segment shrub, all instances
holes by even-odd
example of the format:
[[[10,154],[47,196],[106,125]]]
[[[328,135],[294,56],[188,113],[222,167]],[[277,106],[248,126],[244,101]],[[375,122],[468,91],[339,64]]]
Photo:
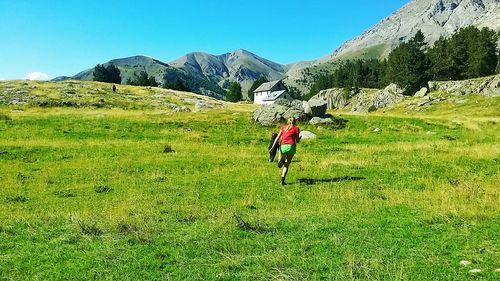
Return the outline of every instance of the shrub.
[[[79,221],[78,224],[80,229],[83,234],[91,236],[99,236],[103,235],[104,232],[98,227],[96,222],[91,222]]]
[[[107,186],[103,185],[95,187],[95,192],[98,193],[107,193],[112,191],[113,189]]]

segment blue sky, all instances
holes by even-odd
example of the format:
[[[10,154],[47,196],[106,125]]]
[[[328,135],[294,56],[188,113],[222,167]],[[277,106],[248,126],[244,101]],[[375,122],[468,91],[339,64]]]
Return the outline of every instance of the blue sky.
[[[190,52],[197,51],[220,54],[243,48],[260,56],[283,64],[319,58],[330,53],[344,42],[360,34],[405,4],[410,0],[361,0],[357,1],[297,0],[280,1],[264,0],[243,1],[235,0],[189,0],[140,1],[72,0],[59,1],[15,0],[0,0],[0,79],[24,79],[28,73],[38,72],[51,78],[63,75],[73,75],[80,71],[115,58],[144,54],[168,62]]]

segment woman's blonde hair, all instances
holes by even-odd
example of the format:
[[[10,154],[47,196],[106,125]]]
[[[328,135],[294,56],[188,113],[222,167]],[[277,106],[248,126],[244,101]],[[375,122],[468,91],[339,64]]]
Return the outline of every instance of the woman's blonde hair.
[[[287,120],[288,126],[286,127],[286,131],[288,131],[296,124],[297,118],[293,117],[291,117]]]

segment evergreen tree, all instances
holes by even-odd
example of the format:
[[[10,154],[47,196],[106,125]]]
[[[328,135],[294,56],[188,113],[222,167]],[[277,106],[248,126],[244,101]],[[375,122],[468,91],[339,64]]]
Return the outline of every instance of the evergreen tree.
[[[153,76],[148,76],[147,72],[146,71],[142,71],[138,74],[140,75],[134,74],[133,78],[131,78],[127,79],[126,84],[138,86],[151,86],[156,87],[159,85],[156,80]]]
[[[241,86],[239,83],[235,82],[233,82],[230,87],[228,92],[226,96],[226,100],[232,102],[237,102],[242,100],[242,93]]]
[[[496,35],[494,31],[484,27],[481,31],[475,29],[473,34],[475,37],[470,39],[470,45],[468,66],[467,75],[469,78],[485,76],[493,74],[495,70],[497,62],[496,59],[497,58],[496,51]]]
[[[93,80],[95,81],[106,82],[107,78],[107,72],[105,67],[103,66],[105,65],[98,64],[94,67],[93,76]]]
[[[120,84],[121,82],[120,70],[114,65],[110,64],[106,67],[103,65],[99,64],[95,66],[93,73],[93,80],[96,81],[103,82]]]
[[[183,91],[189,92],[190,90],[189,86],[188,86],[180,79],[176,79],[173,83],[166,87],[174,90]]]
[[[425,39],[422,33],[420,31],[408,42],[403,43],[391,52],[388,59],[388,72],[389,80],[406,89],[408,94],[413,94],[428,81],[428,71],[430,64],[428,58],[423,49]]]
[[[109,81],[107,82],[119,84],[121,83],[121,75],[120,71],[115,65],[111,64],[109,64],[106,69],[108,74]]]
[[[434,47],[428,51],[428,56],[430,60],[431,64],[429,71],[429,77],[433,80],[448,80],[452,79],[452,58],[449,49],[449,41],[442,38],[435,42]]]

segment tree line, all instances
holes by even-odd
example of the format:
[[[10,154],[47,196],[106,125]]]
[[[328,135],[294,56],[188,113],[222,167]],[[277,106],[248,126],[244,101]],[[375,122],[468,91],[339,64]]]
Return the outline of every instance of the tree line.
[[[440,38],[432,47],[426,46],[424,34],[420,30],[407,42],[402,43],[390,53],[387,59],[383,60],[372,59],[343,61],[333,73],[320,75],[314,82],[308,95],[312,96],[325,89],[332,88],[356,87],[361,88],[381,88],[391,83],[395,83],[405,88],[408,94],[413,94],[421,88],[426,86],[427,82],[433,80],[460,80],[486,76],[500,72],[500,57],[496,50],[499,33],[487,28],[479,29],[473,25],[462,29],[448,39]]]

